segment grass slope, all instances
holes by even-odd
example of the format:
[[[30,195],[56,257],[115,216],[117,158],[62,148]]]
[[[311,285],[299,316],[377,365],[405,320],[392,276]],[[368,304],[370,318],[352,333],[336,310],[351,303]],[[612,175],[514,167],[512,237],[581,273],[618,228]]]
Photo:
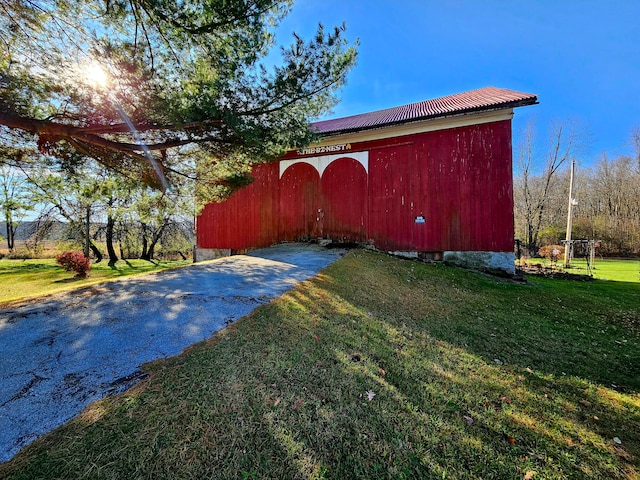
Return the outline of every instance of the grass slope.
[[[531,279],[532,285],[517,284],[442,265],[422,264],[355,249],[314,278],[179,356],[144,366],[151,377],[124,394],[95,403],[73,421],[32,445],[0,468],[0,477],[15,479],[56,478],[127,479],[142,478],[327,478],[574,479],[638,478],[640,470],[640,290],[637,284]]]

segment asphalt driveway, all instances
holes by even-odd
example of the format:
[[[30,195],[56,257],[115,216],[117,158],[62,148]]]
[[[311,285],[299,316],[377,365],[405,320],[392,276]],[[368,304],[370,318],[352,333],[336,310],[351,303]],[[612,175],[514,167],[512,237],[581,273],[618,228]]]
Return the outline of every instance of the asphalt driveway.
[[[213,333],[290,289],[298,282],[309,278],[344,254],[345,250],[329,249],[311,245],[288,244],[256,251],[248,255],[228,257],[179,269],[133,279],[127,279],[50,297],[43,300],[0,311],[0,462],[6,461],[38,437],[66,422],[95,400],[124,391],[142,377],[140,366],[146,362],[178,354],[187,346],[210,337]]]

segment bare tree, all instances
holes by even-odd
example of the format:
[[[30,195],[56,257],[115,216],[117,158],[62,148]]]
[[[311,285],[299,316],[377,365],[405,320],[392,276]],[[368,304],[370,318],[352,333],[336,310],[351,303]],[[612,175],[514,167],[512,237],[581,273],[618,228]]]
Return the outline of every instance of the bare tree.
[[[535,138],[533,126],[529,125],[524,132],[521,142],[517,147],[516,178],[514,195],[516,200],[515,206],[516,222],[519,228],[524,234],[530,255],[535,255],[538,249],[540,232],[549,209],[552,197],[558,193],[555,181],[561,168],[576,156],[584,140],[584,133],[575,123],[563,122],[553,126],[549,139],[549,143],[544,153],[539,156],[535,147]]]
[[[604,154],[597,164],[587,171],[586,186],[582,192],[582,198],[581,217],[578,226],[583,226],[584,236],[603,240],[602,252],[607,254],[624,255],[637,254],[640,250],[640,171],[635,170],[635,160],[629,157],[621,156],[611,160]]]
[[[574,211],[572,232],[575,238],[602,240],[599,252],[604,255],[614,256],[627,256],[640,254],[640,171],[637,167],[635,158],[624,156],[612,158],[604,154],[591,166],[584,166],[576,170],[574,185],[574,197],[579,201]],[[566,208],[566,200],[569,181],[569,170],[564,168],[557,171],[549,185],[547,199],[539,229],[536,246],[556,244],[565,236]],[[528,184],[530,191],[543,193],[545,175],[533,175],[525,173],[515,177],[516,219],[518,232],[526,232],[526,220],[524,186]],[[533,212],[536,205],[532,202],[528,204]],[[531,223],[530,228],[535,229],[537,223]]]
[[[632,141],[634,148],[635,146],[636,162],[637,171],[640,175],[640,127],[635,127],[632,131]]]

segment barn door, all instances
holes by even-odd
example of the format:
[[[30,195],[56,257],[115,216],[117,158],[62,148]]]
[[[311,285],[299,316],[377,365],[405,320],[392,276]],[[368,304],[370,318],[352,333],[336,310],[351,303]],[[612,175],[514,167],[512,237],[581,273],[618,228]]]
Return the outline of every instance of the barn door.
[[[361,163],[354,159],[344,157],[331,162],[323,172],[321,180],[321,205],[317,217],[321,224],[323,237],[342,242],[365,242],[367,238],[368,215],[367,208],[367,172]]]
[[[411,171],[411,145],[402,145],[378,149],[371,152],[370,165],[370,235],[378,248],[386,250],[413,250],[413,234],[416,227],[416,217],[422,214],[413,199],[411,189],[412,178]]]
[[[318,172],[314,167],[306,163],[296,163],[285,170],[280,181],[280,212],[279,239],[285,241],[295,241],[308,240],[321,235],[317,230],[317,217],[320,201],[320,180]]]

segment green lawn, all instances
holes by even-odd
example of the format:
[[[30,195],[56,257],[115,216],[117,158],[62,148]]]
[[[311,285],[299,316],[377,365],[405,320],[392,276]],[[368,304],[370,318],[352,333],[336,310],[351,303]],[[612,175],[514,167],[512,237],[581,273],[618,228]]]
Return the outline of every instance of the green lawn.
[[[640,260],[622,260],[596,259],[592,268],[592,273],[594,278],[605,280],[632,282],[640,282]],[[587,274],[587,266],[585,261],[576,259],[571,263],[571,268],[567,271]]]
[[[637,479],[640,475],[640,288],[636,282],[583,282],[531,277],[525,285],[438,264],[424,264],[355,249],[318,276],[178,356],[143,366],[151,377],[124,394],[97,402],[68,424],[45,437],[0,467],[1,479],[68,478],[105,479],[138,478],[323,479]]]
[[[597,258],[592,266],[591,273],[588,269],[585,259],[574,259],[571,263],[570,267],[566,269],[567,272],[582,275],[587,275],[592,274],[593,278],[611,281],[634,282],[640,283],[640,259],[632,260],[608,259],[601,259]],[[545,266],[551,266],[557,270],[563,270],[562,260],[552,264],[547,259],[535,259],[525,260],[531,264],[541,264]]]
[[[35,297],[43,295],[103,282],[121,277],[162,270],[192,263],[188,261],[152,261],[136,260],[118,261],[114,268],[110,268],[105,261],[93,265],[87,278],[75,278],[73,272],[67,272],[52,259],[17,260],[11,259],[0,259],[0,282],[2,286],[0,290],[0,304],[11,301]]]

